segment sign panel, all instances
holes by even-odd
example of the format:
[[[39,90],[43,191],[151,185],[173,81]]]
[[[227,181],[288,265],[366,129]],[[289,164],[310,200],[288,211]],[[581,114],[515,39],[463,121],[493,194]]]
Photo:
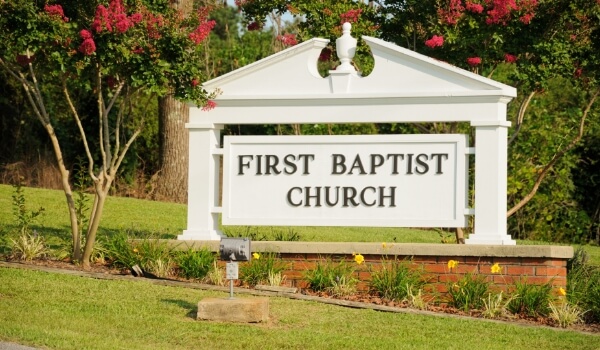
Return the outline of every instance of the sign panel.
[[[222,223],[226,225],[360,226],[395,227],[466,227],[465,211],[467,204],[468,161],[466,152],[468,143],[467,135],[371,135],[349,136],[230,136],[224,138],[223,214]]]

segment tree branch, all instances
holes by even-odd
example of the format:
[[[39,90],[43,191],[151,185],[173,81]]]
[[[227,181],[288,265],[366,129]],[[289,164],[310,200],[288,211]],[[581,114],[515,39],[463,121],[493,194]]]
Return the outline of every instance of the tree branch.
[[[533,187],[529,193],[507,212],[507,217],[511,216],[529,202],[534,196],[543,180],[549,171],[563,155],[573,149],[582,138],[584,133],[585,121],[600,92],[600,89],[594,93],[585,109],[580,121],[579,129],[578,133],[572,141],[564,148],[553,156],[549,163],[542,169]]]
[[[512,143],[516,138],[521,128],[523,121],[525,113],[531,101],[537,92],[534,90],[523,100],[520,106],[517,118],[517,121],[515,130],[508,141],[508,145],[512,144]]]

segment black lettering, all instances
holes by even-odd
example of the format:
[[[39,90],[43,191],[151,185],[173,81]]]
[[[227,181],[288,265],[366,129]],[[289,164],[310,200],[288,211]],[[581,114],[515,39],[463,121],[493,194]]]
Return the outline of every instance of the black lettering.
[[[294,207],[297,207],[301,205],[302,203],[303,202],[297,203],[293,202],[292,199],[292,191],[296,190],[300,192],[300,194],[302,193],[302,189],[299,187],[294,187],[290,189],[287,194],[287,200],[290,205]]]
[[[296,158],[293,154],[289,154],[284,157],[283,162],[285,165],[284,172],[289,175],[294,174],[297,170],[297,166],[294,162]]]
[[[257,155],[256,158],[257,163],[256,170],[256,175],[262,175],[262,155]]]
[[[345,157],[344,155],[340,154],[332,154],[333,159],[332,166],[332,170],[331,174],[334,175],[344,174],[346,172]],[[341,166],[341,171],[340,169]]]
[[[443,154],[437,153],[435,154],[431,154],[431,157],[432,159],[437,158],[436,167],[436,174],[443,174],[442,167],[442,157],[445,157],[446,161],[448,158],[448,154]]]
[[[265,155],[265,175],[271,175],[271,171],[275,174],[279,174],[282,172],[276,168],[279,163],[279,159],[277,155]]]
[[[315,187],[316,193],[315,195],[310,195],[310,191],[311,187],[306,187],[304,188],[305,192],[305,200],[304,205],[305,207],[309,207],[311,206],[310,202],[311,198],[317,199],[315,204],[314,207],[321,207],[321,187]]]
[[[396,175],[399,174],[398,167],[399,162],[398,159],[403,160],[404,160],[404,154],[388,154],[387,157],[388,161],[391,157],[392,161],[392,175]]]
[[[412,169],[412,164],[413,154],[408,154],[407,157],[408,155],[407,165],[407,169],[406,174],[413,174]]]
[[[384,193],[385,187],[380,185],[379,190],[379,202],[378,207],[384,207],[384,201],[385,197],[390,199],[390,203],[387,207],[396,207],[395,202],[395,198],[396,188],[395,186],[391,187],[389,187],[390,189],[390,194],[386,196]]]
[[[361,175],[365,175],[366,173],[363,166],[360,156],[357,154],[355,158],[351,168],[348,174],[353,174],[353,170],[356,168],[358,168]]]
[[[313,160],[315,159],[315,155],[309,154],[299,154],[298,156],[298,160],[304,160],[304,166],[303,173],[304,175],[308,175],[309,173],[309,160]]]
[[[335,202],[333,202],[330,200],[330,196],[331,192],[330,191],[331,187],[330,186],[326,186],[325,189],[325,203],[329,206],[331,207],[337,205],[337,204],[339,201],[339,191],[340,187],[338,186],[335,187],[335,198],[336,196]]]
[[[419,154],[416,158],[416,164],[415,171],[419,174],[425,174],[429,171],[429,166],[426,162],[427,159],[428,161],[428,156],[425,154]],[[421,160],[424,156],[425,160]]]
[[[371,163],[371,169],[370,174],[376,174],[376,168],[377,168],[383,165],[384,161],[384,157],[382,155],[378,154],[372,154],[370,155]]]
[[[355,188],[351,187],[343,187],[344,197],[344,202],[343,207],[348,207],[350,201],[353,207],[355,207],[359,205],[359,203],[355,200],[356,194],[357,196],[357,191]]]
[[[250,162],[253,158],[253,156],[251,155],[239,155],[238,158],[238,175],[244,175],[244,173],[243,169],[245,168],[249,169],[250,167]],[[245,158],[248,157],[249,159],[247,163],[244,163],[244,158]]]
[[[368,186],[369,187],[365,187],[361,192],[360,197],[362,204],[368,207],[374,206],[376,203],[376,201],[374,199],[372,203],[367,203],[366,199],[365,198],[365,194],[366,190],[370,189],[374,193],[376,193],[376,189],[374,187]]]

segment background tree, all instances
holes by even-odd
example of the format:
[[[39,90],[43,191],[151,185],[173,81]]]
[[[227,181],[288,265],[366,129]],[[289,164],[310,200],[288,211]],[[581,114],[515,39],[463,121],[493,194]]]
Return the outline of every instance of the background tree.
[[[599,1],[581,0],[574,1],[556,0],[539,2],[535,0],[390,0],[374,2],[356,1],[301,1],[272,0],[268,1],[238,1],[248,21],[257,24],[269,13],[286,11],[305,20],[299,26],[300,40],[317,36],[334,39],[337,33],[326,31],[336,27],[327,21],[332,18],[355,19],[352,36],[373,35],[477,73],[517,86],[520,95],[510,106],[509,117],[514,127],[510,136],[509,181],[510,231],[517,238],[542,238],[548,240],[581,240],[592,216],[580,207],[576,200],[571,171],[576,167],[578,155],[572,152],[589,130],[597,130],[598,119],[597,108],[597,43],[600,5]],[[468,126],[443,123],[434,123],[426,125],[401,126],[395,125],[378,125],[379,132],[469,132]],[[358,50],[358,62],[368,62],[368,50]],[[562,94],[570,94],[572,98],[563,100],[564,104],[555,103]]]
[[[143,120],[131,120],[132,106],[140,95],[150,93],[161,95],[171,91],[178,97],[211,107],[210,95],[199,86],[203,75],[197,64],[200,44],[208,35],[215,23],[208,20],[208,12],[201,9],[195,15],[185,19],[165,3],[152,2],[148,7],[137,1],[125,2],[114,0],[108,4],[98,1],[95,5],[66,2],[64,7],[59,4],[41,4],[36,1],[5,1],[0,4],[0,34],[4,40],[0,44],[0,66],[21,85],[37,119],[43,126],[51,142],[61,176],[62,187],[66,197],[70,220],[73,245],[72,257],[88,268],[105,200],[128,150],[143,126]],[[68,114],[72,118],[85,149],[88,173],[94,187],[94,200],[85,234],[80,233],[70,181],[70,174],[55,126],[60,114]],[[94,96],[97,117],[85,119],[79,111],[84,107],[77,101],[85,101],[79,96]],[[93,131],[98,133],[98,141],[95,145],[88,141],[88,134]],[[41,81],[46,81],[45,90],[41,88]]]

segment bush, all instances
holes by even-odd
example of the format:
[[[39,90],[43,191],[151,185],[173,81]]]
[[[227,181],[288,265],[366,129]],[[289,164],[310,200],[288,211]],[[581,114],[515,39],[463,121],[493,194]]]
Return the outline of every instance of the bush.
[[[578,306],[585,311],[583,318],[586,322],[600,322],[600,268],[589,264],[586,252],[581,247],[576,250],[573,258],[568,262],[567,289],[567,298],[569,302]]]
[[[32,235],[26,232],[22,232],[19,237],[15,240],[11,240],[11,257],[16,259],[28,261],[44,257],[48,254],[48,250],[43,238],[34,231]]]
[[[285,269],[285,265],[277,260],[277,253],[253,253],[252,258],[249,262],[245,263],[240,266],[240,274],[241,272],[240,280],[245,283],[251,286],[254,286],[258,284],[264,284],[268,283],[270,277],[281,273]]]
[[[540,285],[527,283],[525,278],[515,282],[515,287],[513,295],[515,297],[508,303],[507,307],[509,311],[515,314],[522,314],[535,317],[536,316],[547,316],[549,312],[549,305],[553,298],[551,294],[552,290],[552,286],[550,282]]]
[[[484,301],[489,292],[489,283],[484,275],[476,275],[471,273],[467,273],[460,279],[456,282],[451,282],[447,283],[448,294],[450,299],[449,302],[450,305],[468,312],[471,309],[482,309],[484,306]]]
[[[305,277],[308,282],[311,289],[315,291],[324,291],[332,293],[336,295],[347,295],[355,291],[358,280],[353,277],[354,267],[343,260],[336,264],[329,260],[324,263],[318,262],[314,270],[310,270],[305,273]]]
[[[179,275],[186,278],[199,279],[199,280],[205,278],[213,266],[216,260],[216,257],[214,253],[205,248],[198,250],[189,247],[188,250],[175,253],[175,261],[178,266]]]
[[[371,272],[372,279],[370,283],[371,288],[378,292],[381,297],[397,301],[408,299],[409,295],[415,295],[424,286],[426,282],[423,278],[422,271],[411,270],[409,261],[399,261],[395,259],[390,261],[382,261],[382,270]]]

